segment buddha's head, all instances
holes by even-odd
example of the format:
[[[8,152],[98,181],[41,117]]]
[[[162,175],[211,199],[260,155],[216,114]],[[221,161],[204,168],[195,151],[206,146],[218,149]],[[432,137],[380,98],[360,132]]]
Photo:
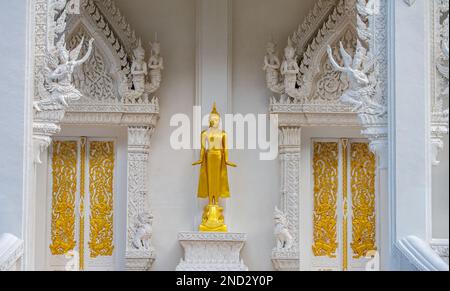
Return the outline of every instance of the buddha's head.
[[[220,119],[221,119],[220,115],[217,110],[216,105],[216,103],[214,103],[214,106],[209,119],[211,129],[212,128],[218,128],[220,124]]]

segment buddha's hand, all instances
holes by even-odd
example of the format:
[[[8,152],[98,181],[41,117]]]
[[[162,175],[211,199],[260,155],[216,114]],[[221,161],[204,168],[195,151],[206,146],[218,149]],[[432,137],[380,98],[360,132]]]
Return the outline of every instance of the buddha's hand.
[[[236,168],[237,166],[237,165],[231,162],[227,161],[226,164],[228,166]]]
[[[198,161],[192,164],[192,166],[194,166],[203,164],[203,161],[201,160]]]

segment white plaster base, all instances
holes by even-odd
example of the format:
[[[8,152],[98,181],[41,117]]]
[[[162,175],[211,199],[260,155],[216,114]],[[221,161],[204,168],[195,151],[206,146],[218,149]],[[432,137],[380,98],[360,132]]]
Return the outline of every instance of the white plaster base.
[[[151,268],[154,262],[156,257],[154,251],[152,250],[150,251],[127,251],[126,254],[126,271],[150,271]]]
[[[294,252],[286,252],[278,251],[274,250],[272,254],[272,260],[275,270],[280,271],[299,271],[300,269],[300,264],[299,257],[298,253]]]
[[[244,263],[240,256],[240,253],[247,239],[247,235],[239,233],[211,233],[189,232],[181,232],[178,238],[180,243],[184,249],[185,253],[185,257],[180,262],[176,269],[178,271],[248,271],[248,267]]]

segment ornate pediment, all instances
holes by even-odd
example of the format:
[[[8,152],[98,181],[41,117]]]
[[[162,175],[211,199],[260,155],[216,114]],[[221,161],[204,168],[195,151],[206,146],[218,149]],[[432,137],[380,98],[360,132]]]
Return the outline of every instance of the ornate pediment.
[[[304,21],[292,35],[291,38],[296,47],[298,56],[303,56],[306,49],[314,37],[316,37],[318,30],[322,27],[324,23],[337,6],[339,0],[318,0],[317,2]]]
[[[271,111],[275,113],[334,114],[355,114],[353,107],[341,102],[340,98],[350,85],[347,76],[341,72],[335,71],[328,58],[327,49],[329,45],[337,49],[342,42],[349,51],[354,51],[357,41],[356,0],[327,1],[323,0],[318,2],[305,21],[293,35],[289,38],[282,62],[278,59],[276,52],[269,49],[266,58],[266,67],[268,88],[277,95],[271,98]],[[342,59],[336,52],[335,57],[342,63]],[[290,51],[295,52],[291,57]],[[352,116],[348,119],[356,120]]]
[[[111,0],[81,0],[80,15],[70,15],[67,26],[67,44],[69,48],[76,47],[82,39],[95,38],[94,49],[92,54],[88,61],[74,71],[73,78],[74,85],[82,94],[81,99],[69,103],[63,123],[78,124],[97,124],[132,125],[139,124],[154,125],[155,118],[142,115],[144,114],[159,115],[159,98],[153,95],[159,88],[161,82],[162,64],[162,58],[159,54],[159,42],[152,43],[150,48],[151,54],[147,63],[146,58],[146,51],[123,15]],[[87,50],[86,43],[82,48],[82,52]],[[139,72],[134,69],[138,66],[143,70]],[[138,121],[130,124],[130,120]]]

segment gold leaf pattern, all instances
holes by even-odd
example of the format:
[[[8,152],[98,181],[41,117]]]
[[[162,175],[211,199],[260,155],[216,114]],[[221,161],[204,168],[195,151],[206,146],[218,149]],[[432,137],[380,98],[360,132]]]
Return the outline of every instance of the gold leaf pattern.
[[[76,244],[75,237],[75,210],[77,187],[77,166],[78,144],[76,141],[53,141],[53,148],[52,174],[53,178],[52,199],[51,228],[51,241],[50,250],[53,255],[64,255],[75,248]]]
[[[89,184],[90,198],[90,208],[91,212],[90,221],[90,240],[89,245],[91,258],[96,258],[100,256],[112,256],[114,251],[113,238],[113,182],[115,158],[114,151],[114,142],[100,142],[94,141],[89,143],[89,174],[90,180]]]
[[[351,178],[352,200],[352,209],[353,213],[352,220],[352,230],[353,236],[351,245],[355,259],[365,257],[368,251],[377,250],[376,243],[376,221],[375,208],[376,204],[375,195],[375,179],[376,161],[375,156],[370,150],[368,144],[364,143],[353,143],[351,146]]]
[[[334,142],[328,143],[317,142],[314,145],[313,169],[314,173],[314,212],[313,216],[314,228],[313,238],[314,238],[313,252],[315,256],[327,256],[335,259],[338,246],[337,239],[337,210],[338,188],[339,144]]]

